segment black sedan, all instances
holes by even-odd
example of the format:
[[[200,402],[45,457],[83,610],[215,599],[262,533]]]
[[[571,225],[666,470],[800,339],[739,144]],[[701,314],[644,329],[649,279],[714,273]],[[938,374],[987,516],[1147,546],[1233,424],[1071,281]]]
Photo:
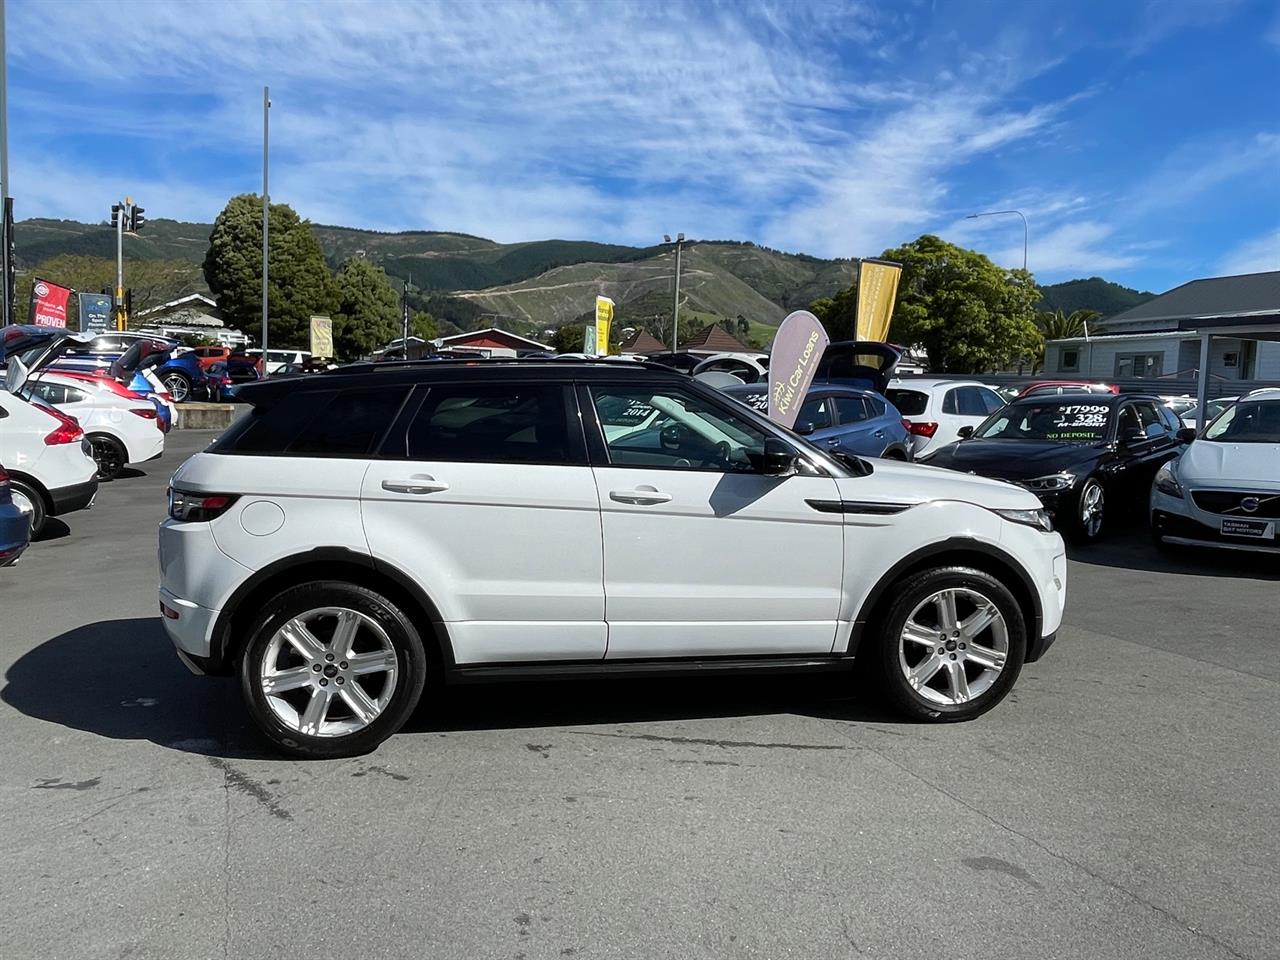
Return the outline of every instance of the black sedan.
[[[1076,394],[1040,396],[1015,401],[993,414],[976,428],[961,428],[962,440],[944,447],[926,460],[927,464],[1013,482],[1037,494],[1060,527],[1082,540],[1095,540],[1118,518],[1146,500],[1156,470],[1181,451],[1180,421],[1155,397]]]

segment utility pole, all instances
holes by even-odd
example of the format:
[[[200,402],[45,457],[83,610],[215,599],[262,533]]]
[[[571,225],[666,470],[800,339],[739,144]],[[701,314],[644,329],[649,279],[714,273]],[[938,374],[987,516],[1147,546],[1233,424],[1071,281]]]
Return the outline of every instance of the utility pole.
[[[119,331],[127,330],[127,301],[124,283],[123,256],[123,237],[126,232],[135,235],[145,223],[144,208],[136,205],[130,196],[111,206],[111,224],[116,229],[117,249],[117,265],[114,304],[115,310],[115,329]]]
[[[673,298],[673,321],[671,339],[671,347],[673,353],[678,351],[678,325],[679,295],[682,246],[686,236],[682,233],[678,233],[675,242],[675,264]],[[664,235],[664,242],[672,243],[670,235]]]
[[[262,254],[262,352],[263,367],[262,374],[264,379],[269,378],[268,344],[268,263],[269,235],[269,200],[268,177],[269,111],[271,104],[269,97],[269,88],[264,85],[263,96],[263,192],[262,231],[263,235]]]
[[[11,198],[12,193],[10,181],[8,159],[7,101],[7,43],[5,17],[6,11],[6,0],[0,0],[0,215],[3,219],[3,226],[0,230],[0,294],[3,298],[0,308],[0,325],[7,325],[13,321],[14,292],[11,288],[11,274],[13,266],[11,262],[12,235]]]
[[[409,283],[407,279],[402,281],[402,348],[405,361],[409,360],[408,353],[409,311],[407,300],[407,291]]]

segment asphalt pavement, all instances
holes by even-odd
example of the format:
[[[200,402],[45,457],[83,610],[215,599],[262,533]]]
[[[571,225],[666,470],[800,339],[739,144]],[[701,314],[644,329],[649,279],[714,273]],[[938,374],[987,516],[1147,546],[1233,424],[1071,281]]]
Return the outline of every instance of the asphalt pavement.
[[[195,678],[177,661],[157,619],[155,539],[169,473],[212,434],[172,433],[166,458],[103,488],[94,509],[67,517],[14,568],[0,572],[0,825],[5,867],[0,893],[1,956],[19,958],[604,958],[1212,958],[1280,957],[1280,876],[1276,832],[1280,755],[1274,736],[1280,662],[1276,623],[1280,563],[1211,554],[1163,558],[1137,529],[1072,557],[1068,614],[1056,647],[1025,672],[1007,702],[975,722],[941,727],[900,722],[854,696],[845,678],[601,681],[434,688],[410,726],[367,758],[300,763],[273,758],[247,726],[234,680]]]

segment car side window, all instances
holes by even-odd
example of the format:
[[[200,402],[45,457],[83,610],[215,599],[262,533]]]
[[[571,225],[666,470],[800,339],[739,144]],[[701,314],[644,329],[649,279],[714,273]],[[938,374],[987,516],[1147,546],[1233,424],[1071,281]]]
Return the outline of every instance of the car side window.
[[[828,397],[810,398],[803,404],[797,418],[797,423],[807,422],[811,424],[815,430],[827,429],[833,425],[832,406],[832,400]]]
[[[992,390],[984,388],[974,388],[977,392],[985,409],[985,416],[993,413],[1000,409],[1005,405],[1004,401],[999,394]]]
[[[1119,411],[1118,422],[1118,436],[1122,438],[1137,433],[1143,432],[1141,421],[1133,404],[1127,404]]]
[[[58,384],[37,381],[31,384],[31,393],[50,404],[59,405],[66,402],[66,388]]]
[[[557,384],[488,383],[484,384],[446,384],[430,387],[408,430],[407,449],[410,460],[503,463],[560,464],[572,462],[564,386]]]
[[[942,407],[942,413],[947,414],[959,414],[958,408],[960,388],[953,388],[945,394]]]
[[[609,463],[614,466],[641,467],[744,473],[756,472],[755,462],[763,453],[766,434],[747,419],[712,404],[700,397],[674,387],[592,387],[591,396],[602,426]],[[628,417],[629,422],[620,425],[612,412],[622,408],[645,412],[641,418]]]
[[[956,404],[958,414],[964,416],[976,416],[985,417],[990,414],[980,388],[967,386],[956,389],[953,393],[957,395]]]
[[[870,418],[867,401],[860,397],[842,397],[834,398],[835,405],[841,424],[849,424],[863,422]]]
[[[1164,438],[1169,432],[1168,427],[1161,418],[1155,405],[1149,402],[1138,402],[1133,405],[1145,436],[1151,439]]]

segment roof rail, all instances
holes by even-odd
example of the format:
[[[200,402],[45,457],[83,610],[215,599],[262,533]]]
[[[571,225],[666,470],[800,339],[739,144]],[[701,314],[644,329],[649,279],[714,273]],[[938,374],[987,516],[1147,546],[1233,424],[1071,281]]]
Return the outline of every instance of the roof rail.
[[[444,365],[454,366],[553,365],[558,366],[572,364],[599,365],[607,363],[620,369],[632,367],[663,366],[646,361],[642,363],[629,360],[622,362],[620,356],[600,357],[497,357],[442,356],[415,360],[363,361],[345,365],[326,371],[320,375],[338,375],[419,369]]]

